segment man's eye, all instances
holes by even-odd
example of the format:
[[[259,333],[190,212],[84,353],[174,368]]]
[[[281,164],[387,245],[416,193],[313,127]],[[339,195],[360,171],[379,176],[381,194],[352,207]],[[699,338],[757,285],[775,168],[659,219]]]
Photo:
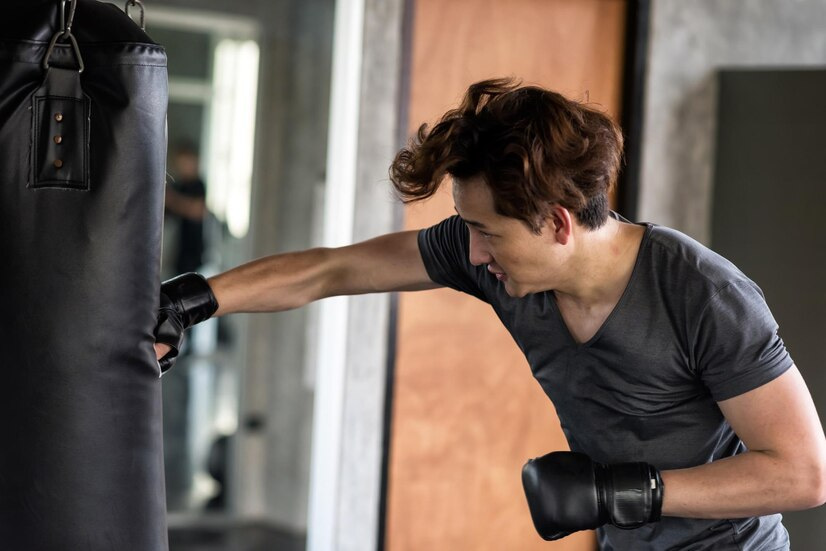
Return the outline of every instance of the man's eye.
[[[467,224],[466,225],[467,227],[470,232],[474,232],[483,238],[488,239],[495,237],[493,234],[487,233],[483,231],[477,227]]]

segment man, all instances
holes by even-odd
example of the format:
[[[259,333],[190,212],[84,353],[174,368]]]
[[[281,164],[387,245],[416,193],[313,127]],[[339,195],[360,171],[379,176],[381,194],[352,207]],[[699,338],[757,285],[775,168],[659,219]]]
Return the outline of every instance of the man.
[[[161,361],[168,367],[183,328],[212,315],[287,310],[333,295],[452,287],[489,303],[525,354],[536,377],[556,407],[572,452],[555,452],[527,463],[522,478],[534,523],[542,538],[557,539],[581,529],[596,528],[602,550],[728,549],[749,550],[789,549],[788,537],[777,512],[818,506],[826,500],[826,442],[810,394],[778,335],[776,325],[757,286],[729,262],[679,232],[649,224],[631,224],[608,210],[608,192],[616,179],[622,151],[621,132],[606,116],[548,91],[496,79],[471,86],[459,108],[448,112],[430,131],[423,125],[413,143],[396,156],[390,178],[405,201],[431,197],[447,174],[452,177],[456,215],[427,230],[390,234],[340,249],[318,249],[263,258],[205,281],[192,273],[164,284],[158,341],[174,347]],[[157,344],[160,358],[170,348]]]
[[[204,239],[204,222],[207,213],[206,202],[206,187],[200,175],[200,167],[198,151],[194,144],[183,142],[173,149],[172,162],[175,179],[171,181],[166,190],[165,201],[165,211],[178,221],[178,238],[176,243],[174,264],[176,273],[183,273],[197,270],[203,265]]]

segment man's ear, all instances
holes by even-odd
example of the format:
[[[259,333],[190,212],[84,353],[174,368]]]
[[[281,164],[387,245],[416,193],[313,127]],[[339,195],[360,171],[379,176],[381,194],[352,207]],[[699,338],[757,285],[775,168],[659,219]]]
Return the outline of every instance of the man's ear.
[[[572,213],[567,209],[558,205],[552,205],[545,220],[546,230],[552,234],[557,242],[564,245],[567,244],[573,232],[574,218]]]

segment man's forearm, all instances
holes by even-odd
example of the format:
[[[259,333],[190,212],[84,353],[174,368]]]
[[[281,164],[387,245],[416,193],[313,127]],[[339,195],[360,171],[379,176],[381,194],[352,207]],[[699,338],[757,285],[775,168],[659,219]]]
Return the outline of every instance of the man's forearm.
[[[297,308],[315,300],[325,297],[332,270],[330,249],[318,248],[305,251],[269,256],[240,266],[211,278],[208,281],[217,299],[219,306],[216,316],[240,312],[274,312]]]
[[[206,205],[204,197],[189,197],[180,193],[171,190],[167,190],[165,201],[165,206],[167,210],[177,215],[192,221],[201,221],[205,218],[206,210]]]
[[[662,515],[667,516],[698,518],[740,518],[815,507],[822,504],[822,476],[815,465],[810,466],[801,461],[790,461],[770,452],[751,451],[697,467],[662,472],[665,489]]]

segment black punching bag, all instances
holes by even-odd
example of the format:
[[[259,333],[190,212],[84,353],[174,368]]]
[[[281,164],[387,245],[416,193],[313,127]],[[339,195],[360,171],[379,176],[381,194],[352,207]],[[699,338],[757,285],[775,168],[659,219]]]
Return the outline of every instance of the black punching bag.
[[[166,143],[167,72],[165,52],[116,6],[92,0],[59,1],[5,0],[0,6],[0,320],[0,548],[4,551],[154,551],[167,549],[159,373],[153,350],[158,291]]]

